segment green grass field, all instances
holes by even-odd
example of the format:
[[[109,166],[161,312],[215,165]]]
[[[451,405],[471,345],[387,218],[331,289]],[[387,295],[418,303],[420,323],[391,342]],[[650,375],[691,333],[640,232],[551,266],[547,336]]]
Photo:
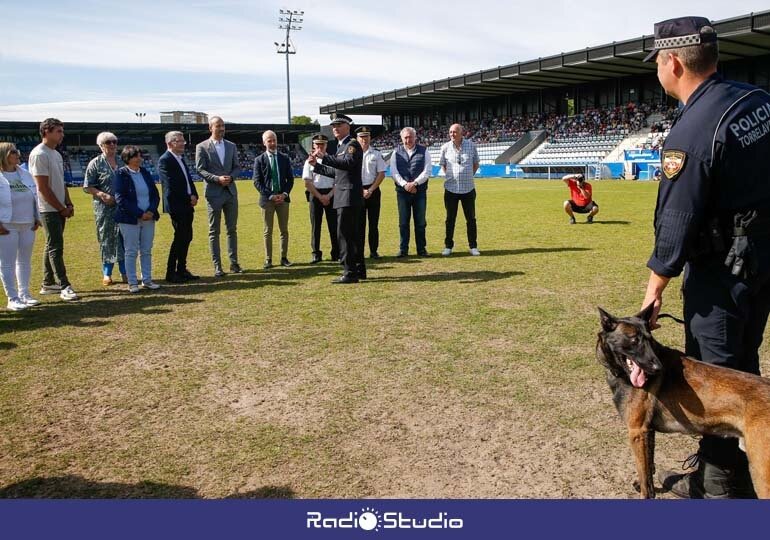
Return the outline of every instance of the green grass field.
[[[396,260],[398,234],[395,196],[390,180],[385,183],[381,224],[382,261],[369,263],[369,281],[351,287],[330,284],[341,270],[330,262],[310,266],[308,209],[299,184],[293,192],[289,257],[296,265],[265,272],[257,194],[249,182],[240,183],[239,258],[247,273],[214,281],[208,251],[205,206],[197,214],[189,267],[203,280],[130,296],[122,286],[102,287],[91,205],[81,190],[72,190],[77,213],[65,231],[67,267],[74,287],[83,298],[75,304],[44,296],[42,306],[19,313],[0,312],[0,497],[548,497],[632,497],[635,474],[624,431],[594,355],[599,305],[620,316],[637,312],[649,272],[645,266],[652,244],[652,220],[657,184],[650,182],[603,181],[594,183],[594,195],[601,208],[595,224],[569,226],[561,206],[568,193],[561,181],[479,180],[477,205],[480,257],[468,256],[462,212],[458,218],[455,255],[442,258],[444,212],[441,182],[433,180],[428,196],[428,248],[433,257]],[[658,436],[658,467],[672,467],[696,447],[688,436]],[[167,215],[159,223],[153,252],[155,279],[162,280],[172,229]],[[684,331],[669,321],[656,334],[663,343],[681,347]],[[663,310],[681,315],[678,279],[668,289]],[[43,231],[35,245],[33,291],[38,292]]]

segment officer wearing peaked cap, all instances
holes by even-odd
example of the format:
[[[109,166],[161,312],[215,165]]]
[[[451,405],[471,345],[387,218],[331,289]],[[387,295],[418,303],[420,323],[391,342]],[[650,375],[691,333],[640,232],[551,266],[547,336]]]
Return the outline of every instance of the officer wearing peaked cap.
[[[309,205],[309,214],[311,226],[311,251],[312,255],[311,264],[321,262],[323,254],[321,250],[321,231],[325,214],[331,245],[331,259],[335,261],[339,259],[337,232],[337,212],[333,205],[333,198],[334,178],[314,172],[313,168],[307,160],[304,165],[302,175],[306,188],[306,195]],[[326,150],[329,138],[322,134],[317,134],[312,137],[313,150],[317,149]]]
[[[384,179],[387,166],[379,150],[371,146],[371,132],[369,127],[363,126],[355,130],[357,140],[361,146],[363,151],[362,177],[363,203],[359,217],[359,250],[364,253],[367,235],[367,222],[369,227],[368,240],[371,259],[381,258],[378,253],[379,243],[379,219],[381,207],[381,192],[380,185]]]
[[[340,261],[343,266],[343,275],[333,282],[340,284],[356,283],[361,279],[366,279],[367,275],[362,252],[358,248],[358,226],[360,207],[363,203],[361,176],[362,169],[363,153],[361,146],[350,134],[352,121],[348,116],[339,113],[332,116],[331,125],[336,141],[332,141],[326,151],[315,149],[308,161],[314,168],[314,172],[335,178],[333,207],[337,210],[337,226]]]
[[[647,265],[651,271],[643,306],[654,302],[653,328],[668,281],[684,271],[683,289],[686,353],[703,361],[759,375],[759,350],[770,309],[770,100],[768,93],[752,86],[725,80],[717,73],[718,51],[717,35],[709,20],[702,17],[684,17],[656,23],[654,49],[645,60],[657,62],[657,76],[665,92],[681,102],[681,109],[662,148],[662,172],[655,213],[655,245]],[[745,457],[735,438],[704,436],[700,444],[697,469],[690,474],[665,473],[659,477],[664,487],[679,496],[692,498],[749,497],[754,495]]]

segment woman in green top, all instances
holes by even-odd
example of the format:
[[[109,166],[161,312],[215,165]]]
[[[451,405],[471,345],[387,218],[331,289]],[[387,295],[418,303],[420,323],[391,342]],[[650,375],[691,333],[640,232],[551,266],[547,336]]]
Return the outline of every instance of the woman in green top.
[[[85,172],[84,191],[93,197],[93,204],[96,226],[97,239],[99,243],[103,267],[103,285],[107,286],[112,284],[112,274],[115,262],[119,265],[122,281],[127,282],[124,258],[124,250],[123,241],[118,227],[114,220],[115,201],[113,189],[113,182],[114,172],[124,164],[117,154],[117,137],[111,132],[102,132],[97,137],[96,142],[103,153],[90,161]]]

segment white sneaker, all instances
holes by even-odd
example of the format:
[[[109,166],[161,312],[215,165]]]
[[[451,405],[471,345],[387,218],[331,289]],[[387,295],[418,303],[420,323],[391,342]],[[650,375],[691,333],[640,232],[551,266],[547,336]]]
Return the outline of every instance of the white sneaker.
[[[481,254],[481,252],[476,248],[471,248],[470,250],[470,254],[473,256],[480,256]]]
[[[156,290],[162,287],[161,286],[151,281],[146,282],[142,283],[142,287],[146,289],[155,290]]]
[[[441,251],[442,256],[449,256],[452,252],[452,248],[446,248],[446,247]]]
[[[7,309],[11,311],[20,311],[28,308],[29,306],[23,302],[18,298],[10,298],[7,304]]]
[[[39,294],[43,295],[60,294],[62,290],[61,285],[55,284],[49,285],[43,284],[40,290]]]
[[[40,304],[39,300],[35,299],[28,295],[23,295],[19,297],[20,301],[30,307],[32,306],[36,306]]]
[[[65,301],[72,301],[80,299],[71,286],[67,286],[61,290],[60,294],[60,298]]]
[[[139,293],[140,291],[140,289],[138,285],[134,284],[129,284],[128,287],[128,292],[131,293]]]

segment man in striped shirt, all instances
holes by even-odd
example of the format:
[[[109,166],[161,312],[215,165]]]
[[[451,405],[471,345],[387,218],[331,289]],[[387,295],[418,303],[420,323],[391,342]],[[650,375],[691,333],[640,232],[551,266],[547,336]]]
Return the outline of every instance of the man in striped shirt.
[[[447,212],[445,246],[441,254],[447,256],[451,254],[454,246],[453,239],[458,207],[461,203],[466,222],[468,241],[471,255],[476,256],[481,254],[477,247],[477,229],[475,207],[476,192],[474,181],[474,176],[478,169],[480,162],[478,153],[475,144],[463,137],[463,126],[459,124],[454,124],[449,128],[450,141],[441,146],[439,164],[445,174],[446,179],[444,185],[444,204]]]

